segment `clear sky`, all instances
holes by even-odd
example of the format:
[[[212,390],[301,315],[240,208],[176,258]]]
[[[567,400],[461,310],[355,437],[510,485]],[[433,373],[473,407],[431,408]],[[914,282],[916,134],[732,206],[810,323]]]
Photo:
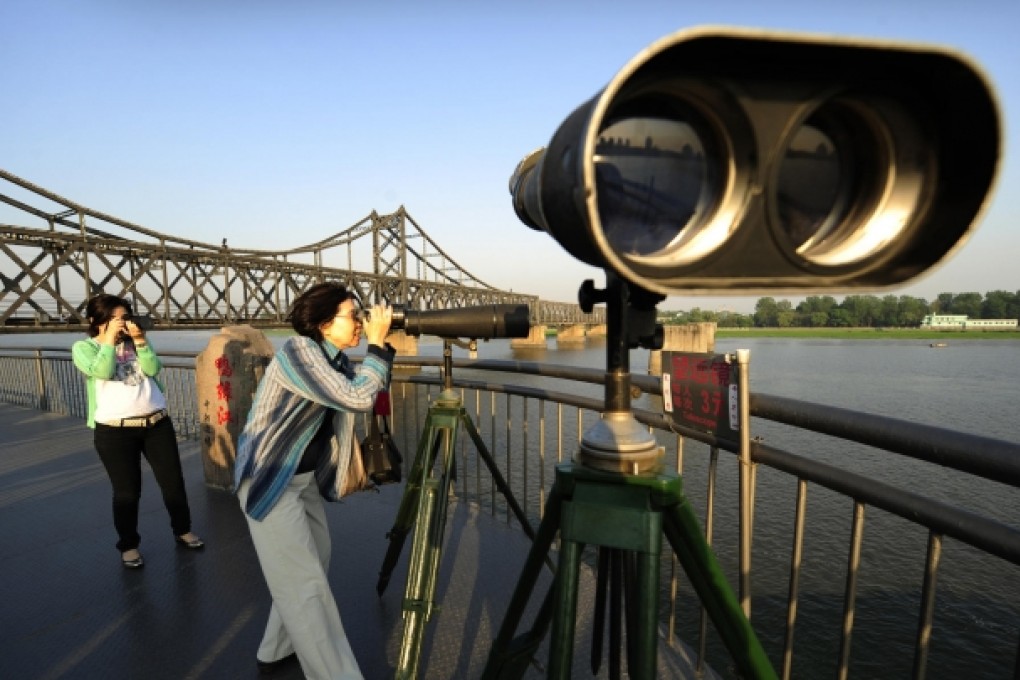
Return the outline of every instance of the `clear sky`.
[[[353,225],[374,210],[387,214],[402,205],[451,257],[490,285],[571,302],[584,278],[603,284],[603,272],[576,261],[545,234],[527,229],[515,217],[508,194],[508,178],[522,156],[547,142],[565,116],[596,92],[645,45],[679,29],[706,24],[764,27],[927,42],[956,47],[980,63],[998,90],[1007,138],[995,197],[975,236],[952,261],[918,282],[890,292],[933,299],[939,292],[1020,290],[1020,165],[1014,135],[1020,127],[1020,3],[1015,0],[690,1],[518,0],[512,2],[283,0],[5,0],[0,3],[0,168],[96,210],[184,238],[249,248],[289,248],[315,241]],[[670,298],[659,308],[752,311],[754,298]]]

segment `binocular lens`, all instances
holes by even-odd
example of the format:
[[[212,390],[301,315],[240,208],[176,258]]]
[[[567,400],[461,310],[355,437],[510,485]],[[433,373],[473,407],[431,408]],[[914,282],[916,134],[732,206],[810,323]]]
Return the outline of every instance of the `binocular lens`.
[[[653,117],[635,117],[621,120],[605,128],[599,136],[595,158],[595,184],[602,229],[609,246],[619,255],[627,257],[653,257],[675,249],[691,237],[699,222],[714,203],[719,186],[711,167],[705,143],[695,126],[688,121]]]
[[[390,328],[393,330],[404,330],[406,319],[406,309],[403,305],[393,304],[391,307],[392,315]],[[352,318],[359,323],[363,323],[371,319],[371,312],[367,309],[358,308],[354,310]]]
[[[775,198],[778,232],[786,237],[796,253],[810,264],[832,267],[848,266],[876,256],[910,228],[923,200],[922,186],[931,182],[930,152],[916,151],[925,148],[916,122],[903,114],[902,109],[891,101],[878,98],[850,102],[837,99],[823,103],[791,136],[778,167]]]
[[[820,242],[846,217],[847,207],[852,203],[851,188],[856,167],[853,148],[850,144],[840,145],[825,128],[808,122],[795,132],[779,167],[776,199],[780,228],[786,235],[795,249]]]

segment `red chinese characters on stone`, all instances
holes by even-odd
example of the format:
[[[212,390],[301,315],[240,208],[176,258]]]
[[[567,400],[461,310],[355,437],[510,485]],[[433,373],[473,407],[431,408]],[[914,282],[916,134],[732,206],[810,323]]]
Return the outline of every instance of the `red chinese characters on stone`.
[[[226,376],[228,377],[233,375],[233,371],[229,359],[225,356],[221,356],[216,359],[214,363],[220,376]]]
[[[219,425],[223,425],[233,422],[230,406],[232,394],[232,384],[229,379],[233,374],[233,369],[229,359],[225,356],[219,356],[214,362],[218,374],[221,378],[216,387],[218,399],[227,403],[218,405],[217,416],[217,421]]]

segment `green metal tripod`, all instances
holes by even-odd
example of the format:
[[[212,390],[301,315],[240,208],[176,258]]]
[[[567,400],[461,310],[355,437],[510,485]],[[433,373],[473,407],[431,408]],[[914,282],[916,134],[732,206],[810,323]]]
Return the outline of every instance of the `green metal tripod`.
[[[664,533],[744,678],[773,678],[777,676],[700,530],[696,516],[682,492],[682,478],[669,471],[651,475],[625,475],[599,471],[575,464],[559,465],[545,514],[493,646],[482,678],[489,680],[523,677],[552,621],[548,678],[571,678],[581,555],[586,544],[624,551],[635,558],[636,569],[629,585],[631,614],[627,621],[627,660],[631,678],[657,678],[658,597],[661,538]],[[519,637],[514,637],[538,578],[542,563],[558,531],[562,540],[556,579],[536,618],[532,629]]]
[[[581,290],[582,309],[600,301],[607,302],[608,333],[605,411],[600,421],[583,436],[577,462],[559,465],[544,515],[481,677],[485,680],[503,680],[523,677],[552,621],[547,678],[571,678],[581,555],[586,544],[600,547],[599,600],[607,580],[617,592],[626,587],[627,662],[631,678],[653,680],[657,673],[659,558],[664,533],[743,677],[771,680],[778,677],[698,526],[697,518],[682,491],[682,478],[661,466],[661,451],[652,435],[636,421],[630,408],[629,348],[640,346],[655,350],[661,347],[661,328],[656,339],[655,304],[659,299],[607,272],[608,286],[601,296],[587,281]],[[561,538],[559,563],[554,581],[530,630],[514,638],[545,559],[558,532]],[[603,601],[596,602],[596,654],[600,653]],[[612,662],[618,662],[621,631],[610,628]],[[618,568],[607,577],[604,572],[612,562],[632,567],[626,580]],[[610,677],[620,676],[615,663]],[[593,672],[601,660],[593,658]]]
[[[390,541],[377,582],[377,592],[381,595],[386,589],[408,533],[415,528],[403,606],[403,636],[395,679],[414,679],[418,674],[421,648],[427,623],[439,606],[434,601],[446,522],[448,493],[455,469],[455,447],[461,425],[469,435],[498,488],[527,535],[533,539],[535,534],[469,416],[452,384],[452,341],[444,338],[444,389],[430,408],[406,484],[394,525],[387,535]]]

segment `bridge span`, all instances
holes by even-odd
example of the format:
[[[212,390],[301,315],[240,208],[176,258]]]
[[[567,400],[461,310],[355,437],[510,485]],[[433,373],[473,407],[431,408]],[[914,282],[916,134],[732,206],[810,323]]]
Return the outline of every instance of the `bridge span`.
[[[287,327],[286,316],[295,297],[314,283],[329,280],[342,282],[367,301],[384,300],[418,310],[438,310],[489,304],[528,304],[533,327],[599,327],[606,322],[603,308],[585,314],[577,304],[541,300],[536,296],[501,290],[484,282],[447,254],[404,208],[383,216],[374,211],[354,224],[320,241],[286,250],[259,250],[195,241],[160,232],[86,207],[0,169],[0,326],[0,332],[53,331],[83,327],[85,301],[98,292],[118,294],[131,300],[136,314],[152,316],[158,328],[176,329],[205,328],[242,323],[261,328]]]

